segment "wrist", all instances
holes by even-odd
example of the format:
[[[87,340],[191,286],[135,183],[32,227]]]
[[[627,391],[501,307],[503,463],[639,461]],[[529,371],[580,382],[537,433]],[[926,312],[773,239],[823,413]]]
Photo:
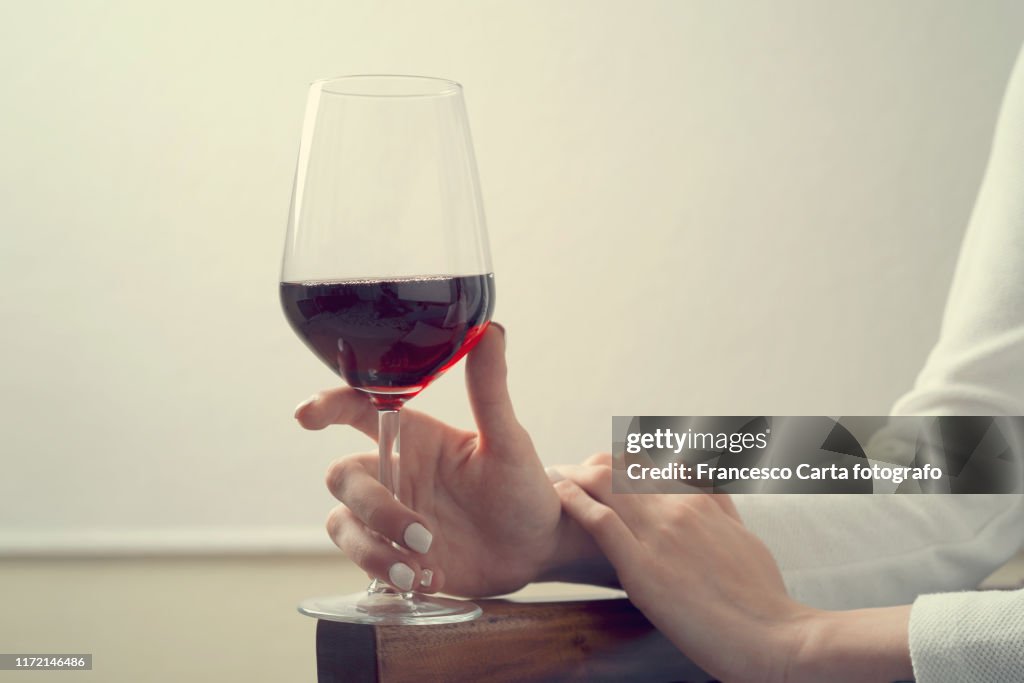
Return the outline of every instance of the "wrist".
[[[792,634],[789,663],[786,669],[785,683],[799,683],[825,680],[853,683],[863,681],[908,681],[914,679],[909,650],[909,606],[838,611],[814,610],[808,613],[801,627]]]
[[[552,553],[542,565],[536,581],[545,582],[560,582],[619,587],[618,579],[614,569],[589,535],[573,520],[563,512],[558,523],[555,534],[556,542]]]

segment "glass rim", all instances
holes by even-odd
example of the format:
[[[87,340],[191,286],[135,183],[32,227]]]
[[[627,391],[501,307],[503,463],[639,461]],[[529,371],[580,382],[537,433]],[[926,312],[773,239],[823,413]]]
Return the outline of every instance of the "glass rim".
[[[327,94],[350,97],[389,98],[417,98],[444,97],[461,94],[462,85],[454,80],[439,77],[399,74],[353,74],[315,80],[309,86]]]

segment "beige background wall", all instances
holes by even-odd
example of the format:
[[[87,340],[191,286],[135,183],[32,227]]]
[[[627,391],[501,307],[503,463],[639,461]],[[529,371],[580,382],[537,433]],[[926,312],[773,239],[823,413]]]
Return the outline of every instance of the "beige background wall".
[[[881,414],[909,384],[934,338],[959,242],[984,163],[999,97],[1024,32],[1024,6],[1014,0],[869,2],[290,2],[61,2],[0,4],[0,219],[0,315],[5,324],[0,340],[0,555],[48,555],[54,560],[0,560],[0,588],[11,606],[0,618],[0,642],[33,649],[92,649],[119,674],[94,680],[182,680],[179,646],[210,647],[221,639],[254,680],[282,680],[281,671],[312,671],[312,625],[291,614],[296,598],[333,588],[342,569],[321,529],[330,501],[321,474],[330,459],[370,444],[343,429],[303,435],[290,418],[294,404],[334,380],[288,331],[276,302],[276,277],[307,81],[359,71],[421,73],[455,78],[465,85],[482,178],[499,292],[497,318],[508,326],[514,395],[546,462],[570,461],[607,447],[611,414]],[[418,407],[465,425],[468,415],[457,370],[417,399]],[[136,620],[159,624],[153,640]]]

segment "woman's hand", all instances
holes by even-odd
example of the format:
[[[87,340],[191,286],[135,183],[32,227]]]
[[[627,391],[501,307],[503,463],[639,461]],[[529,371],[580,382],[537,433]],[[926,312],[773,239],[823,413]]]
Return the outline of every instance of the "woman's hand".
[[[591,466],[559,467],[564,479],[554,484],[566,512],[591,533],[618,573],[619,580],[634,604],[671,641],[708,672],[726,681],[782,683],[797,681],[894,681],[912,678],[907,633],[909,606],[835,613],[812,609],[789,598],[777,565],[766,546],[745,528],[733,503],[726,494],[611,493],[611,457],[606,455],[603,462]]]
[[[456,429],[415,410],[402,410],[399,503],[379,482],[377,454],[345,456],[332,464],[327,473],[327,487],[341,502],[328,516],[327,529],[334,542],[369,575],[401,588],[470,596],[493,595],[513,591],[564,564],[587,549],[596,552],[588,536],[562,515],[559,500],[525,429],[517,422],[507,388],[503,329],[492,324],[467,358],[466,376],[469,399],[479,432]],[[295,416],[304,428],[316,430],[332,424],[348,424],[377,439],[377,413],[365,394],[347,387],[324,391],[297,408]]]

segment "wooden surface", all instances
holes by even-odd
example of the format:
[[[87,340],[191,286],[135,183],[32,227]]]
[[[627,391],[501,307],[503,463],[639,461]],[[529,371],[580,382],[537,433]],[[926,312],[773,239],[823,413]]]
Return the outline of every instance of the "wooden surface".
[[[533,584],[510,600],[477,600],[485,612],[482,618],[466,624],[425,627],[371,627],[320,621],[317,628],[317,664],[319,679],[323,683],[387,681],[446,681],[636,681],[704,683],[711,679],[676,651],[619,592],[564,584]],[[1010,589],[1024,587],[1024,553],[982,582],[982,589]],[[567,591],[583,592],[580,601],[560,601]]]
[[[519,602],[500,600],[479,600],[485,615],[472,622],[438,626],[368,626],[319,621],[317,631],[318,680],[323,683],[383,681],[389,683],[436,681],[515,681],[635,681],[704,683],[712,679],[693,665],[653,627],[625,598],[560,602]]]

